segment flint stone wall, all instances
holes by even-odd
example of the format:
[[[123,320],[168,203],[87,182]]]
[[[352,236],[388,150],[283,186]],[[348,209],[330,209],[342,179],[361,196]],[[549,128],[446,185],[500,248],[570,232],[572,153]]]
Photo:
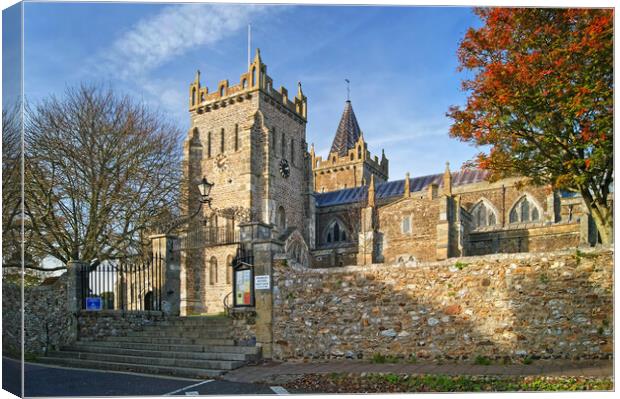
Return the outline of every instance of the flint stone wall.
[[[50,285],[24,287],[25,311],[24,325],[25,335],[24,349],[26,353],[40,355],[75,341],[77,329],[75,315],[67,313],[66,273]],[[15,284],[3,282],[2,325],[3,351],[15,354],[21,352],[21,288],[19,284]]]
[[[253,346],[256,342],[256,314],[255,310],[244,310],[234,309],[230,315],[232,322],[231,332],[232,338],[238,345],[245,346]]]
[[[139,331],[143,330],[145,326],[150,325],[156,322],[165,319],[163,313],[158,311],[134,311],[126,312],[111,310],[103,310],[99,311],[80,311],[77,318],[78,322],[79,340],[94,340],[109,336],[124,336],[131,331]]]
[[[336,269],[307,269],[278,262],[274,265],[274,359],[339,358],[371,358],[375,354],[424,359],[472,359],[479,356],[516,359],[520,357],[581,359],[611,357],[613,349],[613,252],[609,249],[596,249],[583,254],[572,251],[548,253],[504,254],[453,259],[416,265],[385,265],[355,266]]]

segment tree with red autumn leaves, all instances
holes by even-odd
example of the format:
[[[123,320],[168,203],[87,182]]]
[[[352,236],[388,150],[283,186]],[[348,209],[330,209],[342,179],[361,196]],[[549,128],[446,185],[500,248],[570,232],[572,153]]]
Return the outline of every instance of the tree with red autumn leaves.
[[[550,185],[554,188],[580,193],[596,224],[602,243],[613,241],[613,212],[608,198],[613,177],[613,9],[496,8],[479,8],[474,11],[483,21],[483,27],[468,30],[458,49],[459,69],[471,71],[472,77],[463,81],[463,88],[468,94],[466,105],[462,107],[452,106],[447,115],[454,120],[449,135],[479,146],[491,145],[490,153],[480,153],[473,162],[476,166],[490,171],[493,179],[519,175],[532,179],[532,183]]]

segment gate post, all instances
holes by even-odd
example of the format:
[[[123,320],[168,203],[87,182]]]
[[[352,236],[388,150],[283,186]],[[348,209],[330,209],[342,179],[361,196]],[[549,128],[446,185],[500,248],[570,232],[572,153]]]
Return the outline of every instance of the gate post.
[[[76,314],[82,309],[82,279],[81,273],[85,271],[88,266],[88,263],[80,260],[70,260],[67,264],[67,310],[69,313]]]
[[[160,234],[150,236],[152,247],[153,262],[157,262],[154,267],[159,270],[162,280],[160,283],[161,309],[166,316],[178,316],[180,313],[180,262],[178,252],[173,251],[173,245],[177,237],[172,235]]]
[[[282,252],[284,246],[280,242],[272,239],[272,226],[257,222],[252,222],[246,224],[240,225],[240,232],[241,242],[252,248],[255,281],[251,282],[255,287],[254,292],[255,302],[256,322],[255,326],[257,344],[261,346],[263,358],[272,358],[273,330],[273,292],[272,265],[274,253]],[[256,287],[255,282],[257,279],[266,278],[269,283],[269,288],[264,288]]]

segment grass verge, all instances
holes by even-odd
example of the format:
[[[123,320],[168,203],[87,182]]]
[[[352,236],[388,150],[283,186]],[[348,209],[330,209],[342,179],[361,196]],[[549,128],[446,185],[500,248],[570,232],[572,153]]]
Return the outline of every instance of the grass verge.
[[[538,376],[524,377],[456,376],[434,375],[418,375],[414,376],[389,373],[367,374],[330,373],[332,374],[314,374],[306,375],[285,385],[286,389],[298,392],[317,393],[378,393],[409,392],[507,392],[530,391],[606,391],[613,390],[613,379],[608,377],[542,377]]]

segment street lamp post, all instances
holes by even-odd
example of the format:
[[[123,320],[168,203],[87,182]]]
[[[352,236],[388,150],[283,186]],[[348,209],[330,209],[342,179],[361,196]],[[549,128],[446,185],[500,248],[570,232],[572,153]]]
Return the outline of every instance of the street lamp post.
[[[212,199],[210,195],[211,190],[215,183],[210,183],[204,175],[202,179],[198,186],[198,190],[200,194],[199,202],[199,206],[193,214],[184,217],[182,216],[170,223],[167,229],[165,229],[165,234],[168,234],[181,225],[188,222],[198,215],[202,209],[203,205],[207,204],[211,210],[211,203]]]

